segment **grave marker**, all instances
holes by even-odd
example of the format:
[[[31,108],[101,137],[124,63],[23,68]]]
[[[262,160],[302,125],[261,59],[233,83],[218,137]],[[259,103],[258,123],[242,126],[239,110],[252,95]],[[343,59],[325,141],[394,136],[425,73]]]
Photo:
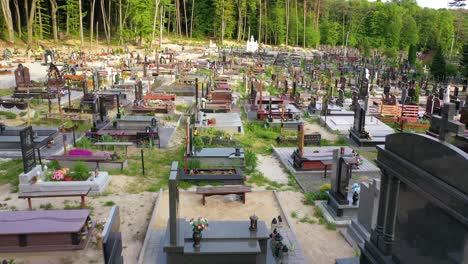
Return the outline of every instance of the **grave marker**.
[[[27,173],[33,169],[36,165],[36,160],[34,146],[34,140],[33,135],[34,133],[31,126],[29,126],[20,131],[20,137],[22,156],[23,165],[24,173]]]

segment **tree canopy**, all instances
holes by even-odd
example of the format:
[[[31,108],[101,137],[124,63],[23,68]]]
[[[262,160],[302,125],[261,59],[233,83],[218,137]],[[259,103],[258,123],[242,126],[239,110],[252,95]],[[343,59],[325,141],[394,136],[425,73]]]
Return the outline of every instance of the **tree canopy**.
[[[96,31],[101,38],[105,37],[107,42],[130,43],[150,43],[157,36],[154,32],[170,35],[199,38],[210,38],[221,42],[226,39],[245,41],[252,35],[262,43],[277,45],[285,44],[304,47],[314,47],[320,44],[356,47],[364,51],[375,48],[385,51],[389,54],[398,54],[398,50],[407,52],[412,45],[419,51],[436,50],[440,45],[444,54],[449,56],[460,54],[464,43],[468,41],[468,13],[466,9],[457,8],[464,5],[466,0],[453,0],[450,4],[451,8],[437,10],[419,7],[415,0],[393,0],[389,2],[360,0],[104,0],[35,0],[15,1],[1,0],[1,37],[9,42],[18,41],[19,36],[24,42],[31,43],[33,38],[37,40],[54,38],[58,42],[56,34],[78,37],[84,30],[85,42],[95,38]],[[25,27],[28,35],[21,35]],[[53,9],[55,3],[59,10]]]

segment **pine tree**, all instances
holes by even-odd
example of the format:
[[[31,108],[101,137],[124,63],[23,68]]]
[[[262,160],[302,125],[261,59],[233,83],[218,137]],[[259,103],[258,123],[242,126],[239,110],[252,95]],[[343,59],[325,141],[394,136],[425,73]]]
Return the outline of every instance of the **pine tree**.
[[[439,45],[437,50],[434,56],[430,67],[430,71],[433,76],[437,82],[443,82],[445,79],[447,74],[446,71],[446,62],[443,54],[442,47]]]
[[[415,45],[410,45],[408,53],[408,61],[410,64],[411,65],[415,65],[416,61],[416,49]]]

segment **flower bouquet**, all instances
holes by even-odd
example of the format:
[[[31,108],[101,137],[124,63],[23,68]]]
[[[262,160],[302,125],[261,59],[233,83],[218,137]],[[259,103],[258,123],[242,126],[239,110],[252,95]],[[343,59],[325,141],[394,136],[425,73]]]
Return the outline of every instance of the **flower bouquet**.
[[[200,232],[206,229],[208,229],[208,220],[205,218],[199,217],[196,219],[192,218],[190,221],[190,225],[191,225],[193,231],[196,232]]]
[[[200,242],[202,237],[201,232],[202,231],[208,228],[208,220],[205,218],[199,217],[196,219],[192,218],[190,221],[190,226],[192,227],[193,233],[192,237],[194,242],[193,245],[196,248],[200,248]]]

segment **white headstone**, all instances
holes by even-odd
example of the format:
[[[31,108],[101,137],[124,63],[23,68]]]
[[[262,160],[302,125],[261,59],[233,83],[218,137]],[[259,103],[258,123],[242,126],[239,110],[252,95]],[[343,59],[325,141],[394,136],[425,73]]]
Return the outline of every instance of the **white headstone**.
[[[444,104],[446,103],[450,103],[450,86],[447,86],[447,89],[446,87],[443,99]]]
[[[248,42],[247,40],[247,45],[246,50],[247,52],[251,52],[253,53],[258,51],[258,46],[259,46],[257,41],[254,41],[254,37],[252,35],[251,38]]]

